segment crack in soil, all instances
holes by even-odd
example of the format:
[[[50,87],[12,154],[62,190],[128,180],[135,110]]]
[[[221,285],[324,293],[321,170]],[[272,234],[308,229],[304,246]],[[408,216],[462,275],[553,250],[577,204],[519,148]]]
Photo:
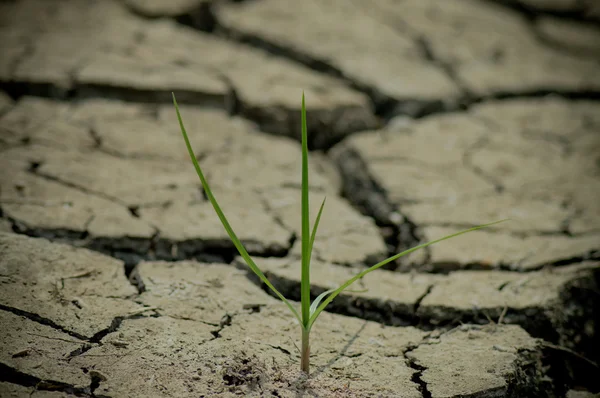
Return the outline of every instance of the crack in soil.
[[[406,348],[402,353],[407,365],[414,371],[411,377],[411,381],[417,385],[419,391],[422,395],[423,398],[432,398],[432,394],[428,389],[427,383],[422,379],[422,374],[427,368],[417,363],[417,359],[409,358],[406,354],[414,350],[420,346],[425,340],[422,341],[422,342],[412,346]]]
[[[51,380],[41,379],[35,376],[29,375],[2,363],[0,363],[0,381],[19,385],[25,387],[33,387],[32,393],[35,391],[56,391],[81,397],[109,398],[110,397],[94,395],[91,388],[93,384],[93,377],[90,387],[82,388],[76,387],[67,383]]]
[[[179,261],[184,260],[195,259],[202,262],[231,264],[235,258],[239,254],[233,243],[227,238],[217,239],[191,239],[183,241],[174,241],[167,239],[161,239],[160,235],[153,241],[148,253],[146,253],[145,260]],[[264,244],[259,241],[247,239],[241,241],[250,255],[257,255],[265,257],[274,257],[279,258],[286,257],[291,247],[283,247],[276,244]]]
[[[445,61],[436,56],[432,50],[429,41],[426,36],[416,31],[406,23],[402,18],[390,18],[390,14],[374,5],[369,5],[368,9],[363,10],[367,13],[376,8],[377,15],[371,15],[375,20],[385,24],[392,30],[404,35],[408,35],[412,41],[419,49],[424,60],[428,61],[439,69],[458,87],[462,94],[460,99],[458,97],[454,104],[447,103],[442,100],[416,103],[408,100],[400,101],[394,108],[389,110],[383,116],[388,122],[392,117],[406,115],[414,118],[418,118],[437,113],[453,111],[461,108],[463,103],[468,103],[474,95],[467,87],[467,86],[459,77],[451,63]]]
[[[491,3],[495,5],[501,5],[520,14],[529,21],[533,21],[537,16],[550,16],[570,21],[580,22],[583,20],[598,25],[600,21],[587,17],[585,9],[562,11],[554,10],[542,7],[546,2],[536,2],[540,6],[524,4],[516,0],[479,0],[483,3]],[[581,5],[583,3],[579,1],[575,2]]]
[[[424,293],[419,297],[417,299],[415,303],[413,308],[413,312],[416,314],[422,302],[432,291],[435,286],[435,284],[430,284],[432,285],[429,285]]]
[[[111,84],[98,84],[73,82],[68,89],[51,82],[45,83],[39,83],[12,81],[0,81],[0,89],[6,92],[14,101],[26,96],[33,96],[45,98],[64,100],[107,99],[112,99],[129,102],[148,104],[172,104],[172,90],[145,89],[110,85]],[[226,104],[233,102],[224,95],[187,90],[179,88],[177,92],[177,99],[179,104],[194,105],[211,108],[227,109]]]
[[[342,143],[330,152],[331,158],[338,169],[342,178],[342,197],[346,199],[362,214],[374,219],[379,228],[388,249],[388,256],[392,256],[402,251],[415,246],[422,242],[416,224],[396,209],[389,201],[385,189],[379,185],[375,178],[370,174],[368,165],[356,150]],[[384,268],[393,270],[403,266],[405,260],[401,258],[383,267]],[[430,259],[427,254],[424,261]],[[425,249],[425,254],[430,252]]]
[[[290,48],[280,45],[256,35],[246,33],[230,26],[226,26],[218,22],[218,26],[214,32],[217,35],[231,41],[249,46],[256,49],[264,51],[273,56],[290,60],[306,67],[312,70],[340,80],[344,82],[350,87],[368,96],[371,100],[376,109],[383,109],[387,108],[396,101],[380,92],[377,88],[355,81],[346,76],[341,70],[322,59],[317,58],[300,50]]]
[[[67,243],[72,246],[86,248],[119,259],[125,263],[125,275],[141,294],[145,289],[143,281],[134,271],[139,261],[180,261],[194,259],[201,262],[231,264],[239,253],[229,239],[193,239],[182,241],[176,241],[160,238],[160,232],[149,238],[137,238],[125,236],[119,237],[90,237],[88,231],[76,231],[65,229],[53,229],[33,228],[18,220],[8,217],[7,220],[11,223],[13,232],[33,237],[40,237],[55,242]],[[296,236],[293,236],[288,247],[282,247],[278,245],[264,245],[261,241],[242,240],[250,255],[265,257],[287,257]]]
[[[485,182],[493,186],[496,193],[501,194],[505,189],[505,188],[501,181],[492,175],[490,175],[472,162],[472,158],[476,151],[483,148],[489,143],[489,139],[486,135],[478,140],[463,152],[461,159],[461,163],[466,169],[471,171]],[[498,129],[498,127],[494,126],[487,119],[479,117],[477,120],[481,122],[488,129],[493,131]]]
[[[579,255],[568,258],[545,263],[539,266],[529,268],[526,270],[519,271],[525,273],[532,271],[539,271],[547,267],[554,267],[565,266],[579,263],[591,260],[591,261],[600,260],[600,249],[594,249]],[[499,270],[510,270],[510,266],[501,265]]]
[[[0,304],[0,310],[6,311],[14,314],[20,316],[24,317],[39,324],[47,326],[76,338],[83,341],[87,341],[91,339],[77,332],[68,329],[58,324],[50,319],[31,312],[8,306]]]
[[[552,96],[570,100],[581,100],[600,101],[600,91],[587,89],[574,90],[555,88],[547,88],[543,89],[540,89],[515,93],[516,92],[497,92],[493,94],[474,98],[471,103],[465,104],[464,110],[468,110],[474,106],[484,102],[499,101],[519,99],[543,99]]]
[[[259,190],[254,190],[258,199],[266,213],[271,216],[274,222],[284,230],[290,233],[290,238],[288,242],[288,247],[284,254],[277,256],[268,256],[271,257],[287,257],[291,251],[294,245],[298,238],[296,232],[289,228],[270,206],[268,201],[264,196]]]
[[[67,355],[67,359],[70,359],[81,355],[85,353],[94,347],[91,343],[84,343],[78,348],[72,351]]]
[[[75,189],[83,193],[97,197],[111,202],[124,207],[129,208],[127,204],[119,199],[101,192],[89,189],[85,187],[78,184],[66,181],[58,177],[40,172],[38,168],[42,166],[42,163],[36,162],[32,162],[30,168],[27,170],[30,174],[46,180],[54,182],[69,188]]]
[[[89,341],[93,343],[100,343],[103,338],[107,335],[116,331],[121,326],[123,319],[132,319],[132,317],[122,316],[117,316],[112,320],[110,325],[106,328],[99,331],[92,336]]]
[[[69,354],[69,358],[85,353],[95,345],[92,344],[101,344],[101,341],[105,336],[118,330],[124,320],[129,319],[137,319],[146,317],[143,312],[154,310],[153,308],[145,308],[133,314],[114,317],[109,326],[95,333],[93,336],[89,337],[68,329],[58,324],[52,320],[34,313],[16,308],[0,304],[0,310],[3,310],[25,318],[35,322],[52,328],[82,341],[83,345]],[[155,316],[159,315],[150,315]]]

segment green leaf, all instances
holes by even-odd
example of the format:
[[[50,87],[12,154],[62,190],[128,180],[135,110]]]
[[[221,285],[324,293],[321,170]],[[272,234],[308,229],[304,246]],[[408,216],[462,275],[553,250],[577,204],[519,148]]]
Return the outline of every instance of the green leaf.
[[[310,330],[315,321],[328,304],[338,295],[357,280],[363,277],[369,273],[403,256],[411,253],[415,251],[445,240],[473,231],[506,221],[506,219],[471,228],[425,243],[404,251],[378,263],[375,265],[361,272],[348,280],[332,292],[318,308],[313,313],[306,327]]]
[[[330,289],[320,294],[313,302],[310,307],[310,311],[311,317],[315,311],[320,302],[329,294],[335,291],[337,289]]]
[[[315,299],[311,305],[310,310],[311,316],[313,315],[319,304],[325,297],[327,295],[338,289],[334,288],[326,291],[322,293]],[[369,290],[367,289],[362,289],[360,290],[347,290],[347,292],[360,293],[366,292]]]
[[[310,263],[312,255],[313,246],[315,239],[318,227],[321,217],[322,213],[326,200],[326,198],[324,198],[316,218],[312,233],[310,238],[310,242],[309,246],[308,255],[309,256],[308,263],[310,266]]]
[[[309,257],[308,264],[310,265],[312,254],[313,247],[316,235],[326,200],[326,198],[324,198],[317,215],[310,239],[309,250]],[[314,311],[319,303],[325,296],[327,294],[331,292],[336,289],[332,289],[325,292],[318,296],[315,300],[310,306],[309,316],[311,316]]]
[[[308,159],[307,136],[307,126],[306,117],[305,98],[303,92],[302,97],[301,119],[302,149],[302,188],[301,219],[302,225],[301,229],[302,239],[301,283],[301,301],[302,323],[305,327],[308,324],[310,316],[310,248],[309,206],[308,173]]]
[[[212,192],[196,158],[183,123],[174,93],[173,94],[173,100],[182,134],[188,150],[191,159],[198,175],[207,197],[213,206],[220,220],[234,245],[249,267],[260,279],[264,283],[285,303],[297,319],[302,325],[302,321],[297,311],[285,297],[276,289],[259,268],[252,259],[230,225]]]

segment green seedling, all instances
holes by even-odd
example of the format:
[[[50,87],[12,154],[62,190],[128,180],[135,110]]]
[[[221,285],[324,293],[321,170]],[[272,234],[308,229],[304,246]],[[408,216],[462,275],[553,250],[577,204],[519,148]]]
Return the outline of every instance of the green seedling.
[[[249,267],[260,279],[278,298],[282,300],[301,325],[301,370],[308,374],[310,363],[310,331],[316,320],[331,301],[356,281],[373,271],[401,257],[420,249],[451,238],[505,221],[503,220],[471,228],[425,243],[404,251],[386,259],[362,271],[335,289],[329,290],[319,295],[311,304],[310,299],[310,263],[313,245],[325,203],[324,199],[317,214],[313,228],[310,233],[309,218],[308,160],[306,110],[304,92],[302,96],[301,119],[302,151],[301,227],[302,231],[301,254],[301,298],[300,313],[273,285],[252,259],[241,242],[236,235],[213,194],[195,156],[182,120],[174,93],[173,100],[182,134],[191,159],[206,194],[234,245]]]

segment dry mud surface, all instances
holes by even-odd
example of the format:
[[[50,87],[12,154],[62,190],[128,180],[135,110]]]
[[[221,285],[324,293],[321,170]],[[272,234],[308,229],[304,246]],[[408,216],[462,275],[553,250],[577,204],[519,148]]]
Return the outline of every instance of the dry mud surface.
[[[0,2],[0,397],[204,397],[217,396],[330,397],[592,397],[599,393],[600,245],[600,9],[594,0],[332,0],[176,0],[16,0]],[[311,210],[313,218],[324,195],[327,202],[314,249],[312,275],[314,297],[389,255],[457,230],[507,217],[511,221],[415,252],[362,279],[331,304],[313,328],[310,378],[299,372],[299,327],[287,310],[244,266],[204,195],[181,138],[169,93],[175,91],[194,147],[216,195],[242,241],[273,284],[292,300],[300,299],[300,95],[306,93],[309,125]]]

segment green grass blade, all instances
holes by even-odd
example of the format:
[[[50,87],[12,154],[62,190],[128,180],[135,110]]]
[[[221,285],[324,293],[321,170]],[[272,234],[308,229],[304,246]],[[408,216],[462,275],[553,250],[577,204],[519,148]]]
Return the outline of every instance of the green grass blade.
[[[301,287],[301,306],[303,325],[306,326],[310,317],[310,265],[309,261],[310,239],[309,214],[308,170],[307,126],[306,117],[305,98],[303,92],[302,97],[301,119],[302,149],[302,192],[301,215],[302,226],[301,230],[302,236]]]
[[[177,115],[182,134],[192,161],[206,194],[214,208],[225,229],[236,248],[247,264],[256,275],[285,303],[302,325],[302,321],[297,311],[291,304],[270,282],[252,259],[230,225],[212,192],[196,158],[191,145],[181,117],[177,102],[173,93],[173,100]]]
[[[310,330],[316,319],[329,303],[338,295],[357,280],[363,277],[369,273],[383,266],[388,263],[413,252],[420,249],[451,238],[473,231],[477,230],[496,224],[503,222],[508,220],[502,220],[482,225],[468,229],[425,243],[404,251],[378,263],[371,267],[354,276],[332,292],[325,300],[315,311],[312,315],[306,327]]]
[[[315,311],[320,302],[329,294],[335,291],[337,289],[330,289],[320,294],[313,302],[310,307],[310,311],[311,317]]]
[[[326,200],[326,198],[325,197],[321,205],[315,221],[310,239],[308,254],[308,264],[310,265],[311,258],[312,256],[312,252],[315,239],[318,227],[321,217]]]
[[[322,293],[315,299],[311,305],[310,310],[311,316],[313,315],[317,308],[317,307],[322,300],[329,294],[338,289],[334,288],[326,291]],[[368,291],[368,289],[362,289],[360,290],[345,290],[348,292],[359,293],[363,293]]]

